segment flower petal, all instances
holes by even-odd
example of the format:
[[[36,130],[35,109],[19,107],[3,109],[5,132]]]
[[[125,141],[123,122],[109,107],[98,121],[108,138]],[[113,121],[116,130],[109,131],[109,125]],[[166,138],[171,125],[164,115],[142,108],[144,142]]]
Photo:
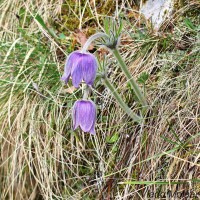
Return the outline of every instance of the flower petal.
[[[61,80],[65,82],[65,84],[67,84],[69,80],[70,74],[71,73],[67,74],[63,74],[63,77],[62,75]]]
[[[65,81],[66,85],[69,80],[69,78],[71,74],[71,72],[74,66],[76,66],[78,58],[80,57],[80,55],[79,51],[75,51],[71,53],[70,53],[65,63],[64,72],[63,77],[62,75],[61,80]]]
[[[74,131],[79,125],[79,121],[76,119],[78,119],[77,114],[77,109],[79,102],[78,101],[76,102],[75,103],[72,109],[72,113],[73,127]]]
[[[93,135],[97,134],[96,133],[95,128],[95,123],[96,119],[93,123],[92,127],[91,128],[88,132]]]
[[[97,66],[97,62],[95,56],[93,54],[87,53],[88,54],[84,54],[84,56],[83,60],[81,64],[82,64],[83,75],[83,79],[86,83],[87,84],[89,85],[93,85],[94,81],[96,77]]]
[[[73,64],[72,75],[71,73],[72,77],[72,82],[74,86],[74,87],[78,88],[81,81],[82,81],[83,77],[82,68],[80,64],[81,57],[79,57],[77,61],[74,63]]]

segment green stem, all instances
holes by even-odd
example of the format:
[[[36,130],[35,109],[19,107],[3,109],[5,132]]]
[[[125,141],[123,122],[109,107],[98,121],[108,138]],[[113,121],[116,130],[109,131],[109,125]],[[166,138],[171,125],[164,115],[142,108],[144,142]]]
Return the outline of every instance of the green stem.
[[[137,84],[133,77],[130,73],[127,67],[120,54],[119,53],[119,52],[116,48],[112,50],[113,53],[118,61],[120,65],[122,70],[126,76],[128,80],[129,80],[133,90],[134,90],[135,93],[140,102],[146,111],[147,106],[147,102],[142,92],[141,91],[141,90]]]
[[[82,53],[85,53],[90,45],[93,41],[99,38],[106,37],[108,38],[108,35],[104,33],[100,32],[99,32],[95,34],[91,36],[90,36],[84,45],[82,49]]]
[[[86,85],[85,86],[83,93],[83,99],[86,100],[88,99],[88,96],[90,96],[91,90],[90,86]]]
[[[133,112],[124,102],[120,95],[117,91],[116,89],[108,79],[106,76],[104,79],[103,77],[103,80],[104,84],[108,87],[117,101],[121,107],[126,113],[129,116],[135,121],[139,123],[141,123],[143,119],[144,118],[142,118]]]

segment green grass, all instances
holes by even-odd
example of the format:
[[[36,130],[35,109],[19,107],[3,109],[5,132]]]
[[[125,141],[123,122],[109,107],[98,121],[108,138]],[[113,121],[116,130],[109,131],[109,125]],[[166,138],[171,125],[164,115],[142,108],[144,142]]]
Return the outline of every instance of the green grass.
[[[60,80],[64,67],[66,56],[72,51],[82,46],[74,41],[73,31],[63,27],[65,23],[69,23],[61,13],[66,12],[66,6],[57,1],[53,2],[41,1],[32,2],[16,1],[10,2],[2,1],[0,8],[1,17],[0,24],[1,29],[0,34],[0,87],[1,91],[0,98],[0,199],[4,200],[18,199],[83,199],[87,200],[100,199],[143,199],[147,192],[168,191],[200,191],[198,172],[200,166],[199,159],[200,118],[199,111],[200,77],[200,48],[199,1],[194,1],[176,10],[172,19],[164,24],[159,33],[155,34],[143,20],[139,22],[137,17],[128,17],[127,13],[134,5],[129,2],[122,10],[124,28],[120,47],[120,51],[132,74],[144,90],[149,104],[149,112],[146,117],[146,122],[144,126],[139,126],[132,122],[120,108],[110,92],[100,81],[96,82],[93,91],[93,98],[97,105],[98,112],[96,129],[97,135],[93,137],[78,130],[72,131],[71,108],[76,99],[82,98],[82,88],[74,90],[71,83],[64,85]],[[137,107],[135,97],[111,54],[106,51],[109,78],[115,85],[125,101],[134,111]],[[90,1],[86,1],[86,10],[71,12],[71,16],[87,12],[92,20],[78,21],[79,26],[83,27],[83,32],[87,32],[85,28],[93,30],[101,29],[101,23],[106,11],[101,13],[94,13],[89,5]],[[102,50],[95,53],[101,62],[104,62]],[[121,9],[117,6],[116,11]]]

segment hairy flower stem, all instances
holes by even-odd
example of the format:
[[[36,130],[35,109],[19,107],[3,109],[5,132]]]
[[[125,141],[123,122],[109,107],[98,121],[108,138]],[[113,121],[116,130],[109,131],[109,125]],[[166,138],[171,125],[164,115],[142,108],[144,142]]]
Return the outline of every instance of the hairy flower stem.
[[[108,87],[117,101],[121,107],[125,112],[128,116],[129,116],[135,121],[139,123],[141,123],[143,119],[144,118],[142,118],[133,112],[126,104],[123,100],[120,95],[117,91],[116,89],[108,79],[107,77],[103,77],[105,78],[101,78],[103,79],[103,83],[104,83],[106,87]]]
[[[90,45],[93,41],[99,38],[106,37],[108,38],[108,35],[104,33],[100,32],[95,34],[91,36],[90,36],[84,45],[81,51],[83,52],[81,53],[85,53]]]
[[[90,95],[91,91],[91,88],[87,85],[86,85],[83,91],[83,100],[87,100]]]
[[[130,73],[127,67],[120,54],[119,55],[119,51],[115,48],[116,49],[112,49],[112,51],[114,55],[118,61],[122,70],[130,83],[132,88],[134,91],[136,95],[139,100],[140,103],[142,104],[144,112],[147,108],[147,102],[139,87],[133,77]]]

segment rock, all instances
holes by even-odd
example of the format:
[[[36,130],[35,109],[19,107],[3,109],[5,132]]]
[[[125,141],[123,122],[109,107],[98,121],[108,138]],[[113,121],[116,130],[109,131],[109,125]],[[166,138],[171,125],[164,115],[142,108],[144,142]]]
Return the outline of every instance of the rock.
[[[158,30],[164,21],[168,18],[169,18],[172,13],[174,5],[174,1],[172,0],[147,0],[142,6],[140,10],[140,12],[144,15],[147,20],[150,20],[153,26],[154,30]]]

